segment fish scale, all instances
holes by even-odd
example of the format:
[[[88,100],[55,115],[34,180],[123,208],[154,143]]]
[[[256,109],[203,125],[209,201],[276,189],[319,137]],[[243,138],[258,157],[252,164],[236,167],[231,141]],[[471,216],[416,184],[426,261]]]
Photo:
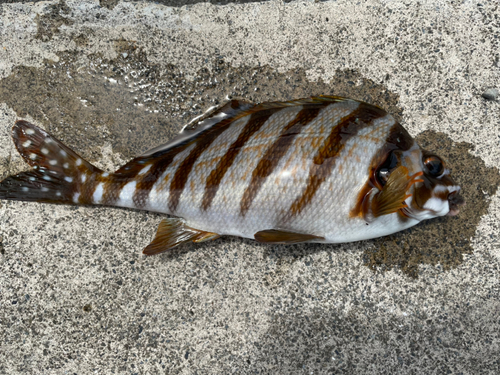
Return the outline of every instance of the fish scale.
[[[186,242],[201,242],[214,239],[222,235],[233,235],[255,239],[264,243],[286,243],[314,242],[333,243],[355,241],[382,236],[408,228],[427,218],[457,214],[463,201],[459,194],[460,189],[439,157],[419,147],[405,130],[392,116],[376,106],[355,100],[331,96],[322,96],[291,101],[256,104],[234,100],[210,111],[184,128],[177,138],[130,161],[114,173],[104,172],[93,166],[45,131],[25,121],[17,121],[13,129],[13,139],[19,153],[35,170],[9,177],[0,183],[0,199],[5,199],[67,204],[95,204],[148,210],[177,216],[165,219],[160,223],[156,236],[143,252],[149,255],[165,251]]]

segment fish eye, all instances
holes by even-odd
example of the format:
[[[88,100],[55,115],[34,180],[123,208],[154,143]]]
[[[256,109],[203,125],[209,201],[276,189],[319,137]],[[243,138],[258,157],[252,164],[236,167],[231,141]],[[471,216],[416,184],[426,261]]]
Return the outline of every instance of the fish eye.
[[[444,163],[439,157],[435,156],[429,156],[424,159],[424,165],[430,175],[434,177],[438,177],[442,175],[444,172]]]
[[[385,186],[386,183],[393,169],[397,166],[398,160],[398,159],[394,153],[395,152],[390,152],[388,156],[384,162],[377,168],[375,175],[378,182],[382,187]]]

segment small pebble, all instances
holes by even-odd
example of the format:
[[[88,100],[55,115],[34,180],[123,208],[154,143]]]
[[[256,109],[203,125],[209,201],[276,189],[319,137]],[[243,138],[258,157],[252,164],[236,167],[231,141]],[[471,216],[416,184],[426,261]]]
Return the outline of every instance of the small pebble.
[[[482,94],[482,97],[488,100],[492,100],[490,101],[496,100],[499,94],[499,89],[489,88]]]
[[[123,58],[127,58],[128,57],[128,53],[122,53]]]

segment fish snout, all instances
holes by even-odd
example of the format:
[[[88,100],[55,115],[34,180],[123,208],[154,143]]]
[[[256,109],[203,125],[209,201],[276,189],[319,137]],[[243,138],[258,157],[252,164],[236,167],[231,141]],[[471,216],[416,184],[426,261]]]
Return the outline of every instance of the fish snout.
[[[447,199],[449,204],[449,211],[448,216],[454,216],[458,214],[460,210],[461,209],[459,208],[465,204],[465,202],[464,198],[460,195],[460,192],[461,191],[457,190],[450,193],[449,194]]]

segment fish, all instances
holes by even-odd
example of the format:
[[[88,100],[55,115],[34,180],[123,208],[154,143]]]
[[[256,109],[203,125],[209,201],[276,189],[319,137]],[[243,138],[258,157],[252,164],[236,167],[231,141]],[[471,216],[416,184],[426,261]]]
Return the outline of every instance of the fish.
[[[336,96],[317,96],[309,98],[279,102],[252,103],[242,100],[230,100],[188,123],[176,138],[133,159],[112,173],[98,169],[46,131],[24,120],[18,120],[12,128],[12,137],[19,154],[33,169],[6,178],[0,184],[0,199],[75,205],[101,205],[151,211],[169,215],[160,222],[152,242],[142,251],[147,255],[158,254],[189,242],[200,243],[226,236],[249,238],[265,244],[342,243],[365,240],[388,235],[411,227],[424,220],[446,215],[457,215],[464,201],[446,163],[434,153],[420,148],[404,127],[383,109],[365,102]]]

